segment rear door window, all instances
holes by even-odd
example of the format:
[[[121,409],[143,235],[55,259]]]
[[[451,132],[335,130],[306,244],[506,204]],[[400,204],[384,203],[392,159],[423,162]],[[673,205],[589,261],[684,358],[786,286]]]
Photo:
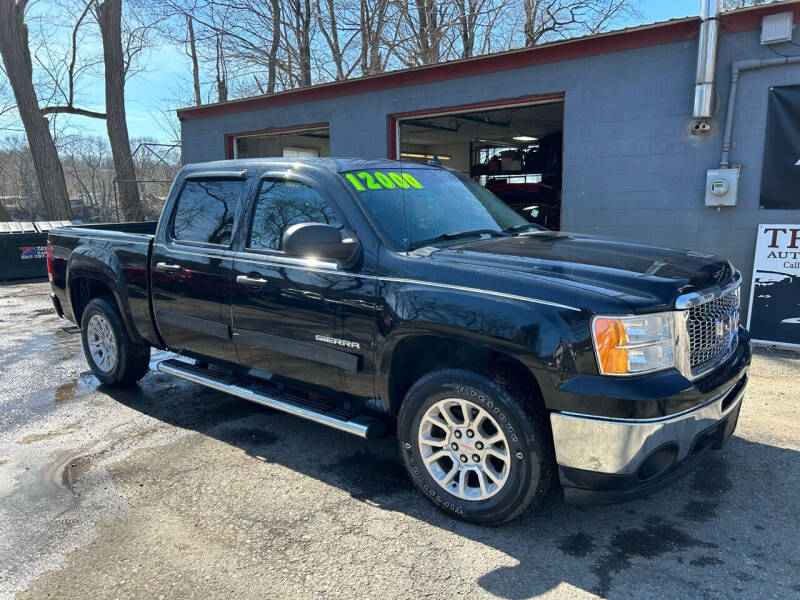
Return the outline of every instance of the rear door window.
[[[177,203],[173,224],[173,236],[176,240],[227,246],[231,243],[234,220],[238,209],[244,187],[246,181],[238,179],[202,180],[188,180],[185,184]]]

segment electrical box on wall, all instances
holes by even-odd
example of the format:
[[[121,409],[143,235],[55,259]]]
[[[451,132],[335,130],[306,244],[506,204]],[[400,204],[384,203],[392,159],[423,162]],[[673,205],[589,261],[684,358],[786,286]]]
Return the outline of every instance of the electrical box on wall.
[[[737,200],[739,169],[711,169],[707,171],[707,177],[705,195],[705,205],[714,207],[725,206],[736,206]]]

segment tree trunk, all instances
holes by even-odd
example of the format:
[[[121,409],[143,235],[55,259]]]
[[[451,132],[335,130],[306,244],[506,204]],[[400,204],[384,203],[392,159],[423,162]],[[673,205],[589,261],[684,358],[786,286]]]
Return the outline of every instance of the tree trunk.
[[[306,87],[310,86],[312,81],[311,74],[311,52],[310,31],[312,18],[310,0],[303,0],[302,9],[299,0],[297,1],[297,18],[299,54],[301,76],[300,87]]]
[[[124,221],[139,221],[145,219],[137,185],[135,169],[132,158],[125,112],[124,90],[125,86],[125,71],[121,38],[121,0],[105,0],[98,5],[98,22],[101,32],[103,47],[105,74],[106,124],[120,196],[122,213]]]
[[[220,35],[216,35],[216,75],[218,98],[218,102],[225,102],[228,98],[227,73],[224,52],[223,54],[222,40]]]
[[[192,63],[192,74],[194,91],[195,103],[198,106],[202,104],[201,89],[200,85],[198,60],[195,36],[192,17],[188,15],[186,17],[190,52],[190,56]]]
[[[33,83],[31,58],[28,43],[28,32],[24,20],[24,12],[27,1],[0,0],[0,51],[8,78],[14,93],[19,114],[24,126],[32,155],[39,189],[48,218],[52,220],[72,220],[72,214],[62,166],[47,121],[41,113]]]
[[[275,92],[276,80],[276,72],[277,58],[280,47],[281,35],[281,9],[280,0],[271,0],[272,20],[272,38],[269,53],[268,79],[267,86],[267,94],[272,94]]]
[[[330,29],[326,29],[323,17],[323,10],[319,0],[317,0],[316,10],[319,29],[325,38],[336,70],[335,81],[341,81],[345,79],[344,58],[339,39],[339,28],[337,16],[338,7],[334,5],[334,0],[325,0],[325,11],[329,17]]]

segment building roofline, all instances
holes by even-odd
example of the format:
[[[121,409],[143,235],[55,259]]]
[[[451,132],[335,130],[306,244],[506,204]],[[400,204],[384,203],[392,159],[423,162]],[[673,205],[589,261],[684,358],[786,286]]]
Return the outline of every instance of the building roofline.
[[[700,16],[691,16],[538,45],[533,47],[513,50],[406,69],[357,78],[282,91],[272,94],[178,109],[177,114],[180,120],[195,119],[370,92],[544,64],[692,39],[697,38]],[[761,17],[772,13],[793,11],[795,23],[800,21],[800,0],[789,0],[737,9],[723,13],[721,33],[725,34],[760,28]]]

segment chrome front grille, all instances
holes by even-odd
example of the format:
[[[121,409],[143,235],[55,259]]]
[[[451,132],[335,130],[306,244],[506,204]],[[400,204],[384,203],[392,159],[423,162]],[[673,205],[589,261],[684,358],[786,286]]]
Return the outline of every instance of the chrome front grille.
[[[689,362],[693,372],[702,370],[727,354],[736,340],[739,317],[740,295],[740,288],[737,287],[718,298],[688,309],[686,324],[689,342]]]

